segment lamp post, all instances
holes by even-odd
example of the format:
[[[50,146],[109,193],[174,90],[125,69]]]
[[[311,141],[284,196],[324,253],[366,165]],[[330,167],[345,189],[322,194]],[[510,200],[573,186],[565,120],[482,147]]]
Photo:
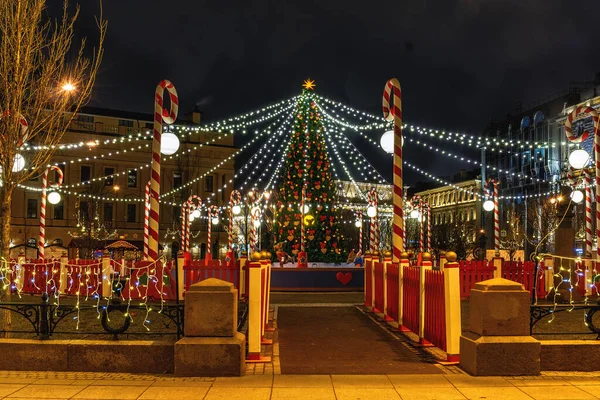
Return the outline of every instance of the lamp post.
[[[487,195],[489,195],[489,185],[493,186],[493,192],[492,196],[493,200],[486,200],[483,205],[485,211],[494,211],[494,246],[495,256],[498,257],[499,256],[500,246],[499,205],[498,207],[498,190],[499,180],[494,178],[489,178],[485,183],[484,189]]]
[[[360,210],[356,212],[356,217],[355,226],[359,228],[358,245],[358,250],[357,254],[360,253],[362,254],[363,246],[363,214]]]
[[[62,184],[64,176],[62,170],[57,166],[53,165],[46,169],[42,176],[42,190],[41,195],[40,218],[40,225],[38,245],[38,259],[44,259],[45,254],[45,228],[46,206],[48,179],[49,172],[53,170],[57,172],[58,178],[56,183],[50,186],[56,188]],[[51,192],[47,200],[52,204],[57,204],[61,200],[59,192]]]
[[[236,190],[232,190],[230,195],[229,206],[229,216],[228,239],[228,248],[227,252],[226,259],[232,260],[234,258],[233,245],[234,223],[233,225],[234,216],[241,214],[241,208],[239,204],[241,201],[241,196],[240,192]]]
[[[217,225],[219,222],[218,213],[219,215],[219,209],[216,205],[212,205],[208,207],[208,216],[207,239],[207,246],[206,259],[207,261],[212,259],[212,250],[211,252],[212,244],[211,236],[212,230],[212,225]],[[217,256],[218,258],[218,253]]]

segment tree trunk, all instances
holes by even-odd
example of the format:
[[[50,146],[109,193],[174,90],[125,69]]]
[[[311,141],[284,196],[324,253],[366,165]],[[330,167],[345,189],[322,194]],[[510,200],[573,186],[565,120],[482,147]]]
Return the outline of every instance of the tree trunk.
[[[6,182],[4,187],[0,192],[0,211],[1,227],[0,256],[2,270],[1,274],[7,279],[7,283],[0,287],[0,302],[11,302],[10,263],[11,223],[12,203],[12,196],[14,187]],[[11,312],[5,309],[0,309],[0,337],[9,337],[12,327]]]

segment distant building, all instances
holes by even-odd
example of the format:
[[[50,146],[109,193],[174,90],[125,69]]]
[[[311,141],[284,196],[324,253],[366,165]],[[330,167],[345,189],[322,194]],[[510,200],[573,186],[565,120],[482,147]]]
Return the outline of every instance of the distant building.
[[[64,173],[63,188],[70,193],[61,192],[62,201],[55,205],[47,204],[46,219],[46,257],[57,256],[69,249],[69,257],[84,257],[97,245],[96,238],[123,239],[131,242],[141,250],[143,245],[144,207],[145,187],[150,178],[150,170],[152,139],[136,140],[139,136],[151,136],[153,116],[116,110],[85,108],[78,115],[60,142],[73,145],[56,151],[50,163],[57,162]],[[230,160],[215,168],[217,164],[235,153],[232,136],[217,140],[215,144],[194,149],[198,144],[207,142],[220,133],[197,132],[187,135],[179,135],[181,143],[179,153],[191,149],[184,157],[161,156],[161,195],[180,187],[184,188],[161,199],[159,241],[166,252],[172,243],[179,240],[181,204],[193,193],[212,204],[223,205],[228,203],[234,175],[234,161]],[[41,195],[39,191],[17,189],[13,196],[11,224],[12,257],[27,249],[27,257],[35,258],[39,231]],[[191,250],[198,256],[206,251],[207,220],[203,219],[192,226],[192,232],[199,233],[191,238]],[[213,252],[227,243],[227,235],[221,226],[213,227]],[[200,122],[200,113],[194,113],[186,124],[191,128]],[[41,187],[41,170],[38,177],[23,185],[35,188]],[[51,172],[48,181],[55,182],[55,175]],[[24,152],[34,153],[34,148]],[[194,179],[194,184],[185,185]],[[226,190],[220,190],[227,183]]]

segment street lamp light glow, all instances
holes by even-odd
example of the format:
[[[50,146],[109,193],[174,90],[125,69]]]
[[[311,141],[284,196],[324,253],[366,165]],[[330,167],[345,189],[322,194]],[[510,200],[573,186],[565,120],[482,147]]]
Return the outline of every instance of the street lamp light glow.
[[[261,224],[260,220],[255,220],[253,223],[254,227],[258,228]]]
[[[61,195],[57,192],[52,192],[50,193],[49,193],[47,198],[49,203],[54,205],[58,204],[61,200]]]
[[[161,145],[160,152],[165,155],[171,155],[177,152],[179,148],[180,144],[179,138],[175,134],[171,133],[163,133],[161,139]]]
[[[16,154],[14,157],[12,171],[14,172],[18,172],[22,171],[25,167],[25,161],[24,157],[20,154]]]
[[[486,200],[483,204],[483,206],[484,210],[490,212],[488,211],[493,211],[495,207],[494,202],[491,200]]]
[[[201,215],[201,213],[199,209],[195,209],[192,213],[193,217],[195,218],[199,218]]]
[[[70,82],[65,82],[61,87],[62,90],[66,92],[71,92],[75,90],[75,86]]]
[[[362,226],[362,221],[358,220],[355,221],[355,225],[358,229],[359,228]]]
[[[219,218],[217,217],[213,217],[211,221],[213,225],[217,225],[219,222]]]
[[[239,205],[235,205],[232,207],[232,211],[234,215],[239,215],[241,212],[241,207]]]
[[[571,192],[570,196],[572,201],[578,204],[582,202],[584,198],[584,195],[582,191],[578,190],[575,190]]]
[[[416,209],[413,209],[410,213],[410,218],[417,219],[419,219],[421,217],[421,213]]]
[[[583,168],[587,165],[590,158],[588,153],[587,151],[582,149],[579,149],[574,151],[570,154],[568,159],[570,166],[574,168],[575,169],[579,169]]]
[[[367,214],[370,218],[374,218],[377,214],[377,210],[375,206],[369,206],[367,209]]]

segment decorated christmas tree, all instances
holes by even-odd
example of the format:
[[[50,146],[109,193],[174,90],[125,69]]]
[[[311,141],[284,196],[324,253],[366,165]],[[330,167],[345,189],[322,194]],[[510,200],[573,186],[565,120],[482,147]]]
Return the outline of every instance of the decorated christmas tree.
[[[314,101],[314,81],[308,80],[304,82],[302,94],[298,99],[295,121],[285,163],[280,178],[281,185],[277,205],[278,211],[274,228],[277,236],[277,241],[287,254],[297,256],[301,249],[301,230],[304,223],[305,250],[308,256],[308,262],[336,262],[340,260],[340,250],[338,240],[338,228],[334,203],[334,182],[331,175],[331,166],[325,143],[325,135],[322,118]],[[302,200],[303,187],[306,195]],[[303,214],[301,203],[305,205]]]

